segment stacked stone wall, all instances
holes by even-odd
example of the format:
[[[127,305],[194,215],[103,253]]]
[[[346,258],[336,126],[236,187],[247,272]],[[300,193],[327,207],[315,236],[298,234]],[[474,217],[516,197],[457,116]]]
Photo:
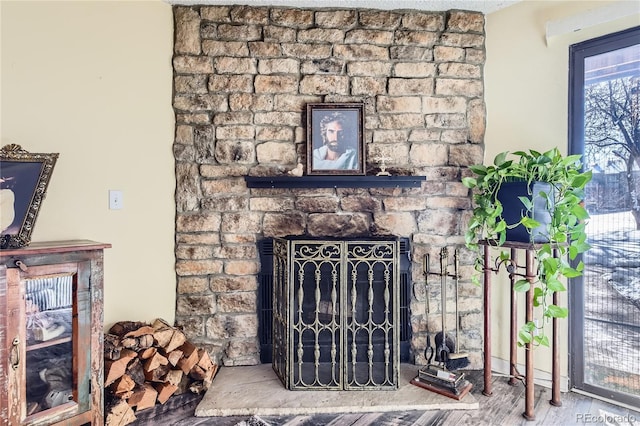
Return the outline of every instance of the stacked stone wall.
[[[484,15],[465,11],[435,12],[228,6],[175,6],[174,81],[175,139],[173,147],[176,163],[176,257],[177,291],[176,320],[194,343],[207,346],[222,365],[249,365],[259,363],[258,321],[256,311],[257,274],[260,268],[256,242],[263,237],[291,235],[327,236],[374,235],[397,235],[411,238],[414,297],[411,304],[415,363],[424,363],[425,327],[434,332],[440,330],[439,279],[429,281],[430,314],[425,314],[425,279],[422,262],[426,253],[431,255],[433,269],[438,267],[440,247],[462,246],[465,220],[470,208],[470,195],[460,181],[468,165],[482,162],[485,115],[483,86],[484,44]],[[306,103],[337,103],[364,102],[366,174],[375,174],[383,157],[392,174],[421,175],[427,178],[420,188],[380,188],[248,189],[243,176],[280,176],[306,160]],[[469,282],[471,260],[463,250],[460,296],[460,345],[471,353],[473,365],[481,366],[481,290]],[[447,329],[455,329],[452,301],[448,303]]]

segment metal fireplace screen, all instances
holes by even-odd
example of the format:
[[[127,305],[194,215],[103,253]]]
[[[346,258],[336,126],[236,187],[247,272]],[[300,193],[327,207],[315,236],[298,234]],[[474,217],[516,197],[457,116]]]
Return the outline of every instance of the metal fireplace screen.
[[[257,242],[260,255],[261,268],[258,278],[258,295],[257,306],[260,347],[260,359],[262,363],[272,364],[272,353],[273,349],[272,340],[272,310],[273,288],[273,238],[265,238]],[[400,340],[400,362],[411,362],[411,339],[412,332],[410,320],[411,313],[410,306],[412,294],[410,250],[410,243],[407,237],[398,237],[400,242],[400,262],[399,266],[400,284],[399,306],[400,316],[399,332]]]
[[[317,389],[338,390],[370,390],[397,389],[399,380],[399,252],[400,244],[398,240],[373,241],[333,241],[277,239],[273,243],[273,367],[285,386],[292,390]]]

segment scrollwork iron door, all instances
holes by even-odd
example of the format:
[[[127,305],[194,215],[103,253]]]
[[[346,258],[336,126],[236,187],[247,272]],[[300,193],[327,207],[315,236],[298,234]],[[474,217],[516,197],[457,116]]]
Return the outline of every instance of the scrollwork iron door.
[[[334,241],[274,239],[274,342],[273,365],[275,371],[288,389],[366,390],[397,389],[399,378],[399,244],[398,240]]]

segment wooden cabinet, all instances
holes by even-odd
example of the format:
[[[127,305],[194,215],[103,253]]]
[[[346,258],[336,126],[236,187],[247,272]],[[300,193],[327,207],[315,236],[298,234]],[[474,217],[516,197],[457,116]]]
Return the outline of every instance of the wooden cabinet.
[[[103,250],[111,245],[92,241],[80,240],[45,243],[34,243],[22,249],[0,250],[0,374],[0,380],[8,385],[5,392],[0,393],[0,425],[62,425],[103,424]]]

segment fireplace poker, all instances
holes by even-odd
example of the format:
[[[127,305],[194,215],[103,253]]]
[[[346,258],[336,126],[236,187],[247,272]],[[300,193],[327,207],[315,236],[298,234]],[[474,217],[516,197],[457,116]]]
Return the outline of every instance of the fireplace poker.
[[[452,358],[462,359],[463,358],[467,359],[466,364],[462,367],[457,367],[460,368],[466,367],[469,363],[468,358],[468,353],[460,352],[459,347],[459,318],[458,307],[459,285],[459,280],[460,276],[459,271],[459,250],[456,248],[454,251],[454,269],[455,291],[455,317],[456,323],[455,346],[455,352],[454,356],[449,356]]]

